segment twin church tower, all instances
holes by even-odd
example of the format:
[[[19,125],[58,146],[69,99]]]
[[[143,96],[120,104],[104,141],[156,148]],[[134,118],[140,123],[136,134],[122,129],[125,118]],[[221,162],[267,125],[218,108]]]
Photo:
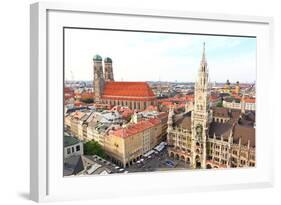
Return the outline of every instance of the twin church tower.
[[[104,73],[103,70],[103,65],[102,58],[100,55],[96,55],[93,57],[94,67],[94,79],[93,83],[94,91],[94,97],[95,101],[99,102],[101,100],[103,89],[104,91],[105,82],[110,81],[114,81],[114,78],[112,64],[112,59],[108,57],[107,56],[104,60]]]

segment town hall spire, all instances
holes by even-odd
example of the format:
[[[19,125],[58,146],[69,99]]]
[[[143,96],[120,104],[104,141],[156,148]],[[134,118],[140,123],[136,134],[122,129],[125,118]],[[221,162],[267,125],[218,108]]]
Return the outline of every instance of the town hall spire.
[[[209,111],[209,94],[208,75],[207,64],[205,50],[205,44],[204,42],[203,47],[202,57],[198,74],[198,77],[195,86],[194,95],[195,93],[194,107],[191,120],[192,122],[192,142],[191,146],[192,154],[191,166],[194,168],[206,168],[206,147],[207,135],[209,123],[210,112]]]
[[[202,72],[206,72],[207,70],[207,64],[205,50],[205,41],[203,44],[203,49],[201,63],[200,69]]]

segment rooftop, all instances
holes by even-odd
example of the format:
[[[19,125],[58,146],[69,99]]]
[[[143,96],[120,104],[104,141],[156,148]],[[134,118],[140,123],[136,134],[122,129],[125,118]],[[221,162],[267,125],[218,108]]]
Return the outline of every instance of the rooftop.
[[[234,129],[233,138],[234,143],[238,143],[239,142],[239,138],[241,138],[241,144],[247,146],[248,142],[249,141],[250,141],[250,145],[251,147],[255,147],[255,128],[251,127],[244,126],[240,125],[236,125]]]
[[[79,140],[75,138],[68,135],[64,135],[64,147],[68,147],[69,146],[74,145],[80,142]]]
[[[175,118],[175,125],[184,129],[191,129],[191,112],[187,112],[189,113],[180,114],[176,115]]]
[[[84,167],[82,159],[80,155],[75,155],[65,159],[64,160],[64,164],[63,175],[66,176],[75,175],[84,170]]]
[[[155,118],[149,118],[151,119],[141,121],[136,124],[132,124],[127,127],[118,129],[119,130],[112,131],[110,134],[120,137],[126,138],[127,137],[132,136],[145,130],[155,126],[156,125],[160,124],[162,122],[159,119]]]
[[[111,97],[109,96],[118,97],[155,97],[155,96],[152,90],[146,82],[106,82],[104,90],[103,97]]]

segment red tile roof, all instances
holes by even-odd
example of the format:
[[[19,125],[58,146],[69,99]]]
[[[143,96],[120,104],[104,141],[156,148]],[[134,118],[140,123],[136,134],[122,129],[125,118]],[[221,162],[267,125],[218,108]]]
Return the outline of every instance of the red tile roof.
[[[89,92],[83,92],[81,95],[82,100],[83,99],[86,99],[93,98],[94,94],[95,93]]]
[[[168,117],[168,113],[166,112],[163,112],[159,113],[158,117],[159,119],[166,118]]]
[[[161,123],[162,122],[158,119],[156,118],[152,118],[148,120],[144,120],[125,128],[121,128],[117,130],[111,132],[111,134],[116,136],[124,138],[135,135],[136,134],[144,131],[145,130],[155,126]]]
[[[247,103],[255,103],[255,98],[246,98],[243,100]]]
[[[174,105],[174,103],[170,102],[162,102],[161,104],[169,107],[170,106]]]
[[[151,106],[149,106],[144,110],[147,111],[158,111],[158,110],[157,106],[149,105]]]
[[[68,87],[64,87],[64,93],[74,93],[74,90]]]
[[[106,82],[103,95],[102,97],[104,98],[113,97],[130,97],[141,98],[146,97],[155,98],[155,96],[152,90],[146,82]]]

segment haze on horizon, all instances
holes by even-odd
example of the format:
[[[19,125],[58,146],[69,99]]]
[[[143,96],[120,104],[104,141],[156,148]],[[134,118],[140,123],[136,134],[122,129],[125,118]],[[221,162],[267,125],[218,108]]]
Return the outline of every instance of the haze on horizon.
[[[193,82],[196,80],[202,54],[203,42],[206,42],[206,55],[209,71],[210,81],[221,83],[226,82],[227,78],[231,83],[238,81],[242,83],[254,83],[256,80],[256,38],[246,37],[213,36],[207,35],[177,34],[113,31],[77,29],[65,29],[65,80],[76,80],[91,81],[93,78],[93,55],[98,54],[104,58],[109,56],[113,61],[113,67],[114,77],[116,81],[142,81]]]

